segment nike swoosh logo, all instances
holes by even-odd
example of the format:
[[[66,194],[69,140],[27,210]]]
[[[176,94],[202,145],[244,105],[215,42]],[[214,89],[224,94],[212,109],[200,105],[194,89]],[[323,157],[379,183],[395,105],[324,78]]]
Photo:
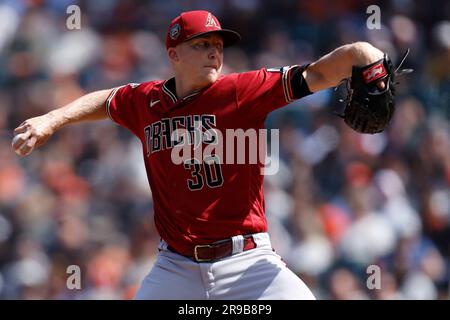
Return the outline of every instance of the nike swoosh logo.
[[[152,107],[156,104],[160,102],[160,100],[155,100],[150,102],[150,107]]]

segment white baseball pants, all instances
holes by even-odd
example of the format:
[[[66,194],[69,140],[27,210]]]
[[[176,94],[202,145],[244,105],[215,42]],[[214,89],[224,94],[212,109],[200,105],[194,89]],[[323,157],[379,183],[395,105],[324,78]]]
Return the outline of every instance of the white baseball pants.
[[[168,250],[165,241],[161,240],[157,259],[152,269],[142,282],[134,299],[163,300],[255,300],[259,299],[282,300],[311,300],[316,298],[300,278],[287,268],[281,257],[272,250],[269,236],[266,232],[252,235],[258,247],[242,252],[243,240],[241,236],[233,237],[233,255],[211,263],[198,263],[188,258]]]

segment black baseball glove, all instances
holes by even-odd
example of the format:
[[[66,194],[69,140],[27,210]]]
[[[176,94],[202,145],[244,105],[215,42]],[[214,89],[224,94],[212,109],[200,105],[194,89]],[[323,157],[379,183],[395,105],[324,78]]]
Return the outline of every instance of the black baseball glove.
[[[373,134],[381,132],[386,129],[395,111],[395,77],[400,74],[412,72],[412,69],[407,69],[399,70],[409,52],[408,48],[396,70],[387,54],[380,60],[363,67],[353,66],[351,78],[345,80],[347,83],[347,98],[345,99],[346,105],[343,114],[337,114],[343,118],[346,124],[357,132]],[[380,90],[380,83],[382,80],[385,84],[384,88]]]

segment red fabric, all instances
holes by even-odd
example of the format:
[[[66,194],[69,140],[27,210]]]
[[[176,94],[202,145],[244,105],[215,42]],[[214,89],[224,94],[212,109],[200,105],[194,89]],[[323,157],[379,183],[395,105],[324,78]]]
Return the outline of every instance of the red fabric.
[[[145,164],[154,202],[154,216],[156,228],[163,239],[180,254],[190,254],[195,244],[210,243],[236,235],[267,232],[267,225],[264,212],[263,176],[260,169],[264,167],[259,160],[256,164],[220,164],[223,180],[222,186],[208,187],[203,166],[200,171],[204,184],[200,190],[191,190],[188,184],[188,180],[195,180],[193,168],[185,168],[182,164],[178,165],[174,164],[171,158],[172,147],[169,139],[171,130],[176,126],[180,128],[187,127],[188,121],[196,118],[225,134],[226,129],[262,129],[267,114],[271,111],[287,104],[281,72],[268,72],[265,68],[257,71],[223,76],[212,85],[200,92],[185,99],[176,99],[175,94],[168,89],[170,83],[163,81],[153,81],[137,85],[127,85],[120,88],[108,99],[108,112],[114,121],[127,128],[141,139]],[[224,146],[223,158],[226,159],[226,146]]]

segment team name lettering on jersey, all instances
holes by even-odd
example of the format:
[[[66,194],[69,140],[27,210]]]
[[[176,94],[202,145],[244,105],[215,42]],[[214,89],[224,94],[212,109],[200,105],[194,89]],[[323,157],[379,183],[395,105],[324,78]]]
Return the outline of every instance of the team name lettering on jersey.
[[[177,136],[177,130],[184,130],[189,132],[187,144],[192,145],[195,143],[202,142],[206,144],[210,144],[215,143],[216,139],[215,136],[210,134],[212,129],[216,128],[216,119],[215,115],[210,115],[191,115],[168,118],[164,118],[149,125],[144,128],[145,136],[146,140],[147,156],[159,151],[169,149],[183,142],[184,137]]]

